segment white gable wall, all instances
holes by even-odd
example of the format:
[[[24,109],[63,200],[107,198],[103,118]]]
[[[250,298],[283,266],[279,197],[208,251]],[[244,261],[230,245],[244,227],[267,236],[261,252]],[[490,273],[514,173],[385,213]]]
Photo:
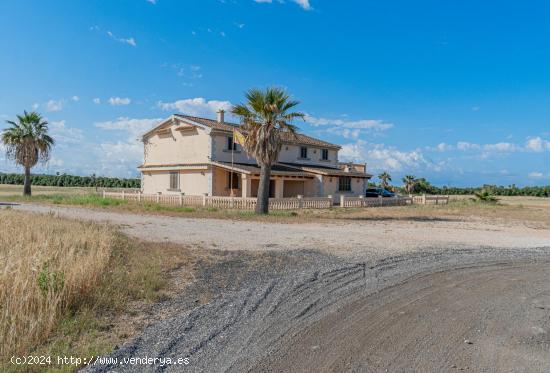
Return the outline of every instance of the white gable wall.
[[[209,160],[211,145],[211,140],[210,136],[205,129],[196,127],[183,131],[175,130],[175,126],[171,126],[168,133],[159,134],[155,134],[149,137],[144,145],[145,149],[145,163],[150,164],[167,164],[190,163],[207,163]]]

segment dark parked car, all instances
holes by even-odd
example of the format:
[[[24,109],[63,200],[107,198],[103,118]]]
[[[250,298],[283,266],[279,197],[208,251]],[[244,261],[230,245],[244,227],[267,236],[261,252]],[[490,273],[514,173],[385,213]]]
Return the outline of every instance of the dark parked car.
[[[395,197],[395,193],[386,190],[382,188],[370,188],[366,190],[365,197],[369,198],[382,196],[383,197]]]

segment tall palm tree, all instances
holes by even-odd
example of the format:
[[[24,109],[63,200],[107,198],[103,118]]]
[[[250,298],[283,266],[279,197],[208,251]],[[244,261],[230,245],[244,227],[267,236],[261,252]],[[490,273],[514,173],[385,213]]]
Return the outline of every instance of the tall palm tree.
[[[388,172],[384,171],[384,172],[378,175],[378,177],[380,180],[380,184],[382,188],[387,189],[389,185],[389,181],[390,183],[392,180],[391,176]]]
[[[269,191],[271,167],[277,160],[282,144],[281,133],[286,132],[294,136],[298,128],[291,123],[295,118],[304,118],[304,113],[289,111],[300,103],[292,99],[282,89],[271,87],[264,90],[252,89],[245,93],[246,103],[237,105],[232,108],[232,113],[240,118],[242,126],[242,134],[244,138],[243,149],[251,156],[255,158],[260,167],[260,176],[256,208],[256,214],[267,214],[269,209]]]
[[[412,194],[414,190],[415,186],[417,182],[415,176],[410,175],[406,175],[402,180],[404,184],[405,190],[406,190],[408,194]]]
[[[24,189],[23,194],[30,196],[31,192],[30,170],[40,161],[44,162],[48,160],[54,143],[54,139],[48,135],[48,122],[42,118],[42,116],[36,112],[26,112],[25,110],[23,115],[17,115],[17,121],[6,121],[11,126],[3,130],[1,137],[6,149],[6,154],[8,159],[12,159],[15,163],[24,167],[25,174],[24,181]]]

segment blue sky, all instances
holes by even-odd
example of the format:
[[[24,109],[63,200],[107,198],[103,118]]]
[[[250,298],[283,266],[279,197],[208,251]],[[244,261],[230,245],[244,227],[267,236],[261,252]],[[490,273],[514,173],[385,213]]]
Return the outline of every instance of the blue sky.
[[[246,89],[274,85],[284,87],[301,102],[300,109],[308,114],[306,123],[297,123],[303,132],[342,145],[341,159],[367,162],[370,172],[389,171],[396,180],[407,173],[426,178],[438,185],[478,185],[484,183],[531,185],[550,184],[550,31],[548,24],[550,4],[544,1],[433,1],[224,0],[159,0],[47,1],[7,0],[0,2],[0,81],[1,85],[0,124],[25,110],[38,110],[48,119],[57,143],[50,163],[36,168],[36,172],[135,176],[144,151],[136,138],[158,120],[176,112],[212,117],[216,109],[240,102]],[[17,170],[1,154],[0,172]]]

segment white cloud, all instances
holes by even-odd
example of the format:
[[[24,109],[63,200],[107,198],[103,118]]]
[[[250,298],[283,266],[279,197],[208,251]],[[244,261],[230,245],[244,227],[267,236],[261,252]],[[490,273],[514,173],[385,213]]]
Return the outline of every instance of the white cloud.
[[[93,124],[95,127],[100,128],[106,130],[111,130],[126,131],[129,135],[129,141],[133,141],[140,135],[154,127],[158,123],[162,120],[159,118],[140,118],[142,119],[124,117],[120,117],[113,121],[98,122]]]
[[[305,121],[315,127],[322,126],[329,126],[345,128],[352,129],[375,130],[387,130],[393,127],[393,123],[388,123],[381,120],[366,119],[356,120],[332,119],[320,117],[315,117],[306,114]]]
[[[361,140],[355,142],[343,145],[339,155],[342,160],[346,161],[367,162],[369,170],[379,171],[379,170],[412,172],[414,170],[424,170],[429,169],[437,171],[441,171],[441,166],[427,160],[420,150],[402,151],[394,147],[388,147],[383,144],[374,144]]]
[[[309,2],[309,0],[292,0],[299,5],[304,9],[307,10],[311,10],[312,8]]]
[[[51,112],[55,112],[63,110],[64,100],[60,99],[61,100],[49,100],[46,104],[46,111]]]
[[[78,102],[80,100],[79,96],[74,95],[74,96],[71,97],[71,100],[75,102]]]
[[[98,170],[97,173],[101,175],[129,177],[134,177],[138,175],[137,166],[143,162],[143,144],[136,142],[128,142],[118,141],[116,142],[108,142],[99,144],[95,149]]]
[[[514,152],[519,150],[518,146],[512,143],[504,142],[499,142],[501,143],[489,144],[484,145],[483,149],[486,151],[505,152]]]
[[[95,98],[92,100],[94,104],[100,104],[101,102],[100,98]]]
[[[459,141],[456,146],[458,150],[465,151],[472,150],[476,150],[480,149],[480,145],[478,144],[461,141]]]
[[[157,4],[157,0],[148,0],[146,1],[152,4],[155,5]]]
[[[430,151],[442,152],[454,150],[455,147],[452,145],[441,142],[443,143],[440,143],[434,147],[429,146],[425,148]]]
[[[203,77],[201,70],[201,66],[195,65],[190,65],[172,64],[164,63],[160,66],[163,68],[168,68],[174,70],[178,77],[193,80],[199,79]]]
[[[347,128],[345,128],[341,133],[344,138],[351,138],[356,139],[358,138],[360,134],[360,130],[359,129],[355,129],[351,130]]]
[[[545,150],[550,150],[550,141],[545,140],[540,137],[536,137],[528,139],[525,146],[526,150],[536,152],[541,152]]]
[[[157,105],[160,108],[167,111],[172,110],[177,110],[182,113],[195,116],[211,114],[221,109],[229,111],[233,105],[228,101],[210,100],[208,101],[201,97],[197,98],[193,98],[178,100],[174,102],[163,102],[159,101]]]
[[[84,137],[82,132],[79,128],[71,127],[66,125],[66,120],[61,120],[57,121],[50,121],[49,125],[51,132],[51,134],[57,144],[65,145],[66,144],[73,144],[80,143]]]
[[[152,128],[162,120],[159,118],[136,118],[120,117],[115,120],[94,123],[95,127],[100,128],[104,130],[119,131],[126,133],[126,140],[122,139],[102,143],[97,147],[96,152],[101,168],[100,172],[104,174],[123,175],[127,177],[135,176],[137,172],[136,167],[143,162],[143,145],[140,140],[142,134]]]
[[[111,31],[107,31],[107,35],[112,39],[116,41],[130,45],[134,47],[138,46],[134,38],[133,37],[127,38],[120,38],[115,36]]]
[[[131,99],[127,98],[115,97],[111,97],[108,101],[110,105],[115,106],[128,105],[131,103]]]
[[[528,177],[533,178],[541,178],[545,175],[543,173],[539,172],[532,172],[528,174]]]
[[[305,10],[311,10],[312,8],[309,0],[290,0],[293,2],[297,4]],[[269,3],[269,4],[273,3],[273,0],[254,0],[255,2],[260,3]],[[277,2],[281,3],[285,3],[284,2],[283,0],[277,0]]]

